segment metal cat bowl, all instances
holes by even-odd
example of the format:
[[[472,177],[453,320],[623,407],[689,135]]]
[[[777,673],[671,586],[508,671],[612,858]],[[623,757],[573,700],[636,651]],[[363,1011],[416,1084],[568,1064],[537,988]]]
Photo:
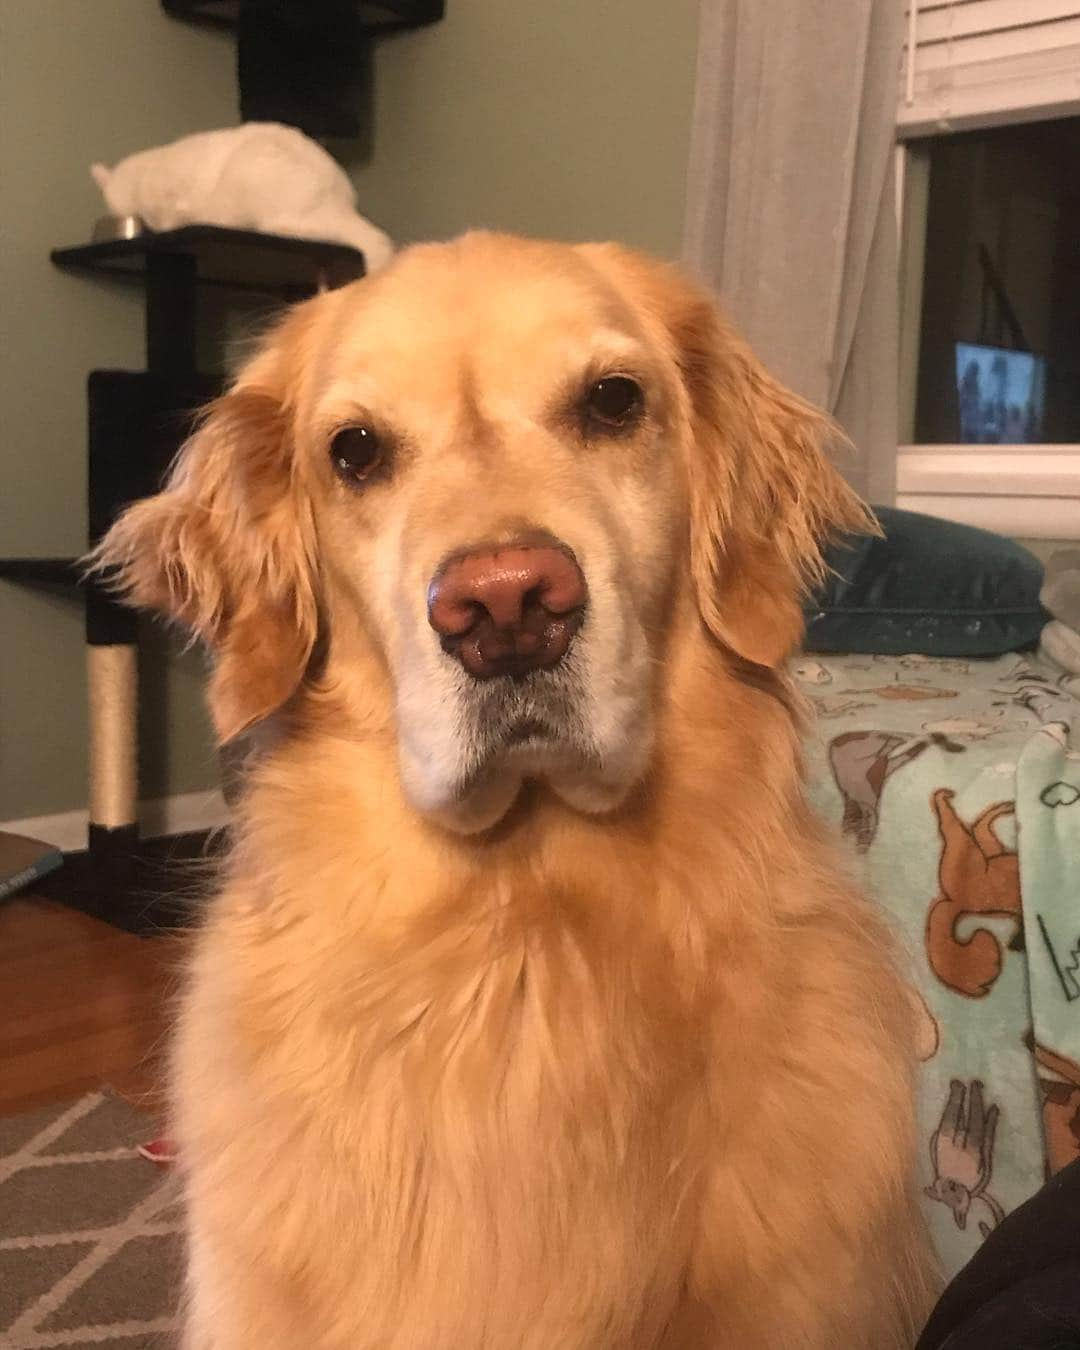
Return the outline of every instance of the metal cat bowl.
[[[134,215],[120,216],[107,215],[98,218],[92,229],[91,242],[97,243],[125,239],[133,239],[148,232],[148,228],[140,217]]]

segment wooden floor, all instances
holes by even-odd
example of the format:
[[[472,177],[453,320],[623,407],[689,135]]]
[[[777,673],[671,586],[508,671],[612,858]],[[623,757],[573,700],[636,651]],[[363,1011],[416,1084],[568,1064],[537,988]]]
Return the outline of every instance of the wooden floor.
[[[0,1115],[14,1114],[56,1100],[71,1098],[105,1084],[151,1111],[160,1109],[161,1057],[181,940],[169,937],[140,938],[50,900],[25,896],[0,902]]]

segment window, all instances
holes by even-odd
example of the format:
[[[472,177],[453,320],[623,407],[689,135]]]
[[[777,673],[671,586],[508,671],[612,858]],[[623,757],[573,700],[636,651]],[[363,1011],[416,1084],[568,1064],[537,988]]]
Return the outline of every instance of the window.
[[[921,0],[909,21],[909,49],[915,57],[902,71],[898,124],[901,140],[901,410],[898,485],[901,504],[1021,536],[1080,538],[1080,0]]]
[[[913,434],[916,443],[1009,444],[1080,443],[1080,119],[1020,125],[939,138],[914,147],[926,160],[928,179]]]

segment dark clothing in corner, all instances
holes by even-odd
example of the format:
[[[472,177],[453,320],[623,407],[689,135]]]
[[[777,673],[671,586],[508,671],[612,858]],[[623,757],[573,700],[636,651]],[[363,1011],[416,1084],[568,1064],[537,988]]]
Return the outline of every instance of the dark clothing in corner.
[[[1006,1218],[945,1290],[915,1350],[1080,1350],[1080,1164],[1077,1160],[1057,1174],[1041,1191]]]

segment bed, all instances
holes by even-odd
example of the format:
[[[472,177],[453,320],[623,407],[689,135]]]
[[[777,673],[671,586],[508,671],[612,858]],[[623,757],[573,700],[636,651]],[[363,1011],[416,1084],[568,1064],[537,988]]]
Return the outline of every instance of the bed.
[[[860,656],[804,657],[794,672],[817,712],[808,750],[814,805],[840,828],[869,895],[888,913],[904,946],[919,1011],[921,1179],[926,1214],[947,1275],[956,1272],[1004,1216],[1039,1188],[1046,1176],[1080,1154],[1080,680],[1031,653],[987,659]]]

